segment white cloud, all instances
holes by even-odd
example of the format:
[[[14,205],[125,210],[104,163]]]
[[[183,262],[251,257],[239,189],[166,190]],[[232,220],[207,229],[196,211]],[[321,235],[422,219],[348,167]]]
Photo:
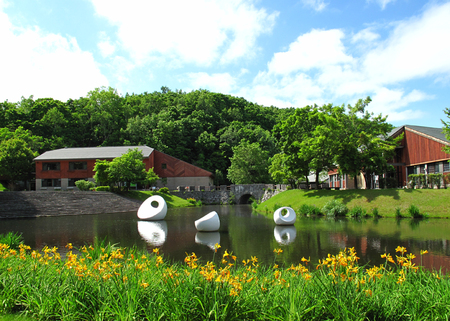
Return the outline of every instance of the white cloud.
[[[375,2],[379,4],[382,10],[384,10],[389,3],[391,2],[395,2],[397,0],[367,0],[367,2]]]
[[[313,103],[354,104],[358,98],[371,96],[373,101],[369,106],[371,111],[377,114],[389,115],[388,121],[400,121],[424,117],[423,113],[410,107],[415,103],[435,98],[422,90],[402,88],[414,86],[407,82],[412,80],[433,78],[445,85],[445,80],[450,78],[450,42],[446,41],[450,32],[450,3],[429,6],[421,15],[386,26],[377,26],[392,29],[384,40],[373,26],[362,30],[349,37],[341,30],[313,30],[300,36],[291,44],[286,52],[275,53],[268,65],[267,71],[261,72],[256,76],[252,85],[241,90],[260,103],[267,104],[276,100],[282,106],[294,106],[301,107]]]
[[[6,50],[2,50],[2,58],[0,62],[0,70],[2,70],[2,77],[0,77],[0,100],[19,101],[22,96],[28,97],[33,94],[35,98],[48,97],[63,100],[85,96],[92,88],[108,85],[108,81],[101,73],[91,53],[84,51],[80,49],[75,38],[44,32],[37,27],[26,29],[13,26],[6,14],[0,11],[0,41]]]
[[[328,4],[326,3],[322,0],[302,0],[302,2],[304,5],[313,9],[316,11],[322,11]]]
[[[337,29],[325,30],[318,30],[314,29],[310,32],[299,36],[296,41],[290,44],[288,51],[276,53],[268,65],[269,72],[280,74],[286,74],[300,70],[308,70],[314,68],[322,68],[328,65],[344,63],[348,63],[352,61],[352,57],[346,54],[344,46],[341,40],[344,36],[343,32]]]
[[[236,81],[230,74],[226,73],[218,73],[210,75],[204,72],[199,72],[197,73],[189,73],[185,76],[189,79],[193,89],[194,88],[201,88],[206,89],[217,92],[226,93],[230,93],[235,86],[236,85]]]
[[[108,57],[112,55],[115,51],[116,50],[116,46],[112,43],[110,39],[106,34],[107,33],[102,32],[100,35],[100,37],[101,41],[98,42],[97,47],[99,48],[100,52],[103,57]]]
[[[126,3],[118,0],[92,0],[97,14],[107,18],[110,22],[118,27],[118,37],[123,46],[131,55],[137,63],[145,63],[150,56],[163,57],[168,65],[174,60],[205,66],[210,65],[214,62],[228,63],[238,58],[251,57],[256,48],[256,40],[261,34],[270,33],[273,27],[279,12],[267,13],[265,9],[257,9],[251,1],[241,0],[219,1],[196,0],[190,1],[181,0],[161,1],[131,0]]]

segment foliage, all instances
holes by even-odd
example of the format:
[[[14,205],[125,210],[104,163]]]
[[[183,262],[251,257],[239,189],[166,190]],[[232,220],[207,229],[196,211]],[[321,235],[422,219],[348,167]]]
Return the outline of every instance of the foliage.
[[[22,235],[16,232],[9,232],[5,234],[0,234],[0,244],[4,244],[8,246],[9,248],[18,250],[20,244],[23,244],[23,239]]]
[[[111,187],[109,186],[98,186],[94,189],[97,191],[104,191],[109,192],[111,191]]]
[[[345,249],[336,254],[328,254],[316,264],[304,257],[298,264],[287,267],[277,265],[269,267],[260,265],[257,257],[239,258],[216,245],[217,260],[204,263],[193,253],[187,253],[183,264],[172,264],[165,259],[157,247],[149,254],[146,250],[130,249],[110,245],[84,246],[75,250],[69,242],[64,257],[57,248],[34,250],[22,244],[17,251],[0,244],[0,276],[2,283],[0,314],[8,314],[20,312],[37,320],[57,319],[62,320],[154,320],[158,319],[185,320],[289,320],[322,320],[329,319],[348,320],[353,318],[372,320],[396,320],[405,317],[417,319],[425,315],[427,319],[446,319],[450,297],[450,280],[440,272],[424,270],[413,263],[415,255],[407,252],[406,248],[398,246],[395,257],[389,253],[382,254],[386,264],[370,266],[358,264],[358,257],[354,248]],[[274,249],[275,260],[283,254],[283,249]],[[428,251],[420,251],[421,259]]]
[[[443,179],[443,174],[439,173],[432,173],[428,174],[428,179],[431,186],[431,188],[436,187],[439,189],[441,185],[442,177]]]
[[[3,191],[7,191],[9,190],[0,183],[0,192]]]
[[[161,193],[166,194],[170,194],[170,192],[169,188],[165,187],[163,187],[159,189],[158,192]]]
[[[396,207],[395,210],[395,217],[398,218],[402,218],[403,216],[401,212],[401,208],[400,207]]]
[[[306,204],[302,204],[298,210],[297,211],[299,215],[308,216],[318,216],[323,215],[321,211],[317,206],[313,205]]]
[[[374,207],[372,210],[372,216],[376,218],[381,217],[381,214],[380,216],[379,211],[377,207]]]
[[[95,187],[95,183],[91,181],[83,180],[79,180],[75,182],[76,187],[81,191],[89,191],[90,189]]]
[[[152,186],[159,178],[159,176],[154,172],[154,168],[149,168],[149,170],[147,172],[145,180],[145,185]]]
[[[421,213],[419,209],[416,205],[412,204],[408,207],[407,211],[412,218],[423,218],[428,216],[427,214],[423,213]]]
[[[106,160],[101,160],[97,159],[93,169],[95,173],[94,175],[94,179],[97,185],[109,185],[110,181],[109,174],[109,169],[110,161]]]
[[[356,206],[352,208],[351,208],[348,213],[350,217],[362,217],[367,216],[367,211],[363,208],[360,206]]]
[[[231,165],[228,169],[228,179],[234,184],[245,184],[266,183],[270,182],[270,177],[268,173],[268,161],[269,157],[268,152],[262,150],[259,143],[250,143],[246,140],[243,140],[237,147],[233,148],[233,156],[231,159]]]
[[[441,120],[444,126],[443,128],[443,132],[445,135],[447,140],[450,141],[450,121],[445,122],[444,120]],[[449,108],[445,108],[444,111],[448,118],[450,118],[450,110]],[[450,146],[444,146],[443,149],[446,153],[450,154]]]
[[[336,216],[334,217],[340,216],[344,216],[348,213],[348,209],[346,205],[339,201],[335,199],[333,199],[326,203],[322,209],[322,211],[325,215],[330,216]]]

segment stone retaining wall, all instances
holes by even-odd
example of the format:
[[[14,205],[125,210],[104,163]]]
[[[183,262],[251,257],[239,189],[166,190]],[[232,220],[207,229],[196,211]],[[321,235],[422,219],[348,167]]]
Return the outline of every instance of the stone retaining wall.
[[[23,192],[0,192],[0,218],[18,218],[67,215],[90,214],[113,213],[133,211],[137,211],[142,202],[141,201],[129,199],[113,193],[107,192],[59,191],[55,192],[47,191],[43,192],[35,191],[25,191]]]

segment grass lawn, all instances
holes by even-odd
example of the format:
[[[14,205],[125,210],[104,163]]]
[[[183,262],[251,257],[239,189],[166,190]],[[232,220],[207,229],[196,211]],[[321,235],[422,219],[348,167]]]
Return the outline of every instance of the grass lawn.
[[[429,217],[444,218],[450,218],[450,189],[380,189],[376,190],[289,190],[281,193],[262,203],[257,206],[256,211],[263,213],[272,213],[277,208],[281,206],[288,206],[297,211],[302,204],[314,205],[321,209],[328,201],[335,199],[341,201],[350,209],[356,206],[362,206],[370,215],[374,207],[378,209],[380,215],[384,217],[395,217],[395,209],[400,208],[401,212],[404,216],[408,216],[407,209],[412,204],[416,205],[420,210],[421,213],[428,213]]]
[[[122,195],[129,198],[136,199],[143,201],[147,199],[149,197],[153,195],[158,195],[162,196],[165,200],[169,208],[183,207],[196,206],[194,205],[188,201],[179,197],[169,194],[150,191],[129,191],[124,193],[120,195]]]

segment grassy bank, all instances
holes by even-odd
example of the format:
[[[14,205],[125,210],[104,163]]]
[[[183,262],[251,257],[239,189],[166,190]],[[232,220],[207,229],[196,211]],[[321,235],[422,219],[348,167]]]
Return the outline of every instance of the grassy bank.
[[[124,192],[120,195],[122,195],[126,197],[143,201],[147,199],[149,197],[153,195],[157,195],[162,196],[165,200],[169,208],[184,207],[195,206],[199,203],[193,202],[189,202],[189,201],[173,195],[165,193],[162,193],[150,191],[127,191],[129,192]]]
[[[340,201],[350,209],[359,206],[371,214],[374,208],[377,208],[380,215],[384,217],[395,217],[397,208],[401,210],[402,215],[408,216],[407,210],[412,204],[417,206],[421,212],[427,213],[429,217],[444,218],[450,218],[450,189],[418,189],[414,190],[410,189],[382,189],[378,190],[289,190],[281,193],[258,205],[256,209],[258,212],[272,214],[275,209],[281,206],[288,206],[293,208],[297,212],[303,204],[314,205],[320,209],[328,202],[334,199]]]
[[[71,251],[62,259],[56,248],[31,251],[28,246],[21,245],[16,250],[0,244],[0,315],[7,316],[11,321],[13,316],[27,316],[35,320],[298,320],[323,320],[327,319],[344,320],[413,320],[448,319],[450,312],[450,278],[439,273],[423,270],[412,263],[413,255],[407,253],[405,248],[399,246],[395,253],[382,255],[386,261],[382,266],[359,266],[357,254],[353,249],[347,249],[335,254],[331,254],[314,263],[303,258],[297,265],[281,266],[283,250],[274,249],[274,261],[272,266],[260,266],[256,257],[238,258],[218,247],[214,262],[201,263],[194,253],[187,254],[184,264],[172,264],[166,261],[156,248],[151,255],[145,251],[110,246],[98,247],[87,246],[77,250],[78,255]]]

